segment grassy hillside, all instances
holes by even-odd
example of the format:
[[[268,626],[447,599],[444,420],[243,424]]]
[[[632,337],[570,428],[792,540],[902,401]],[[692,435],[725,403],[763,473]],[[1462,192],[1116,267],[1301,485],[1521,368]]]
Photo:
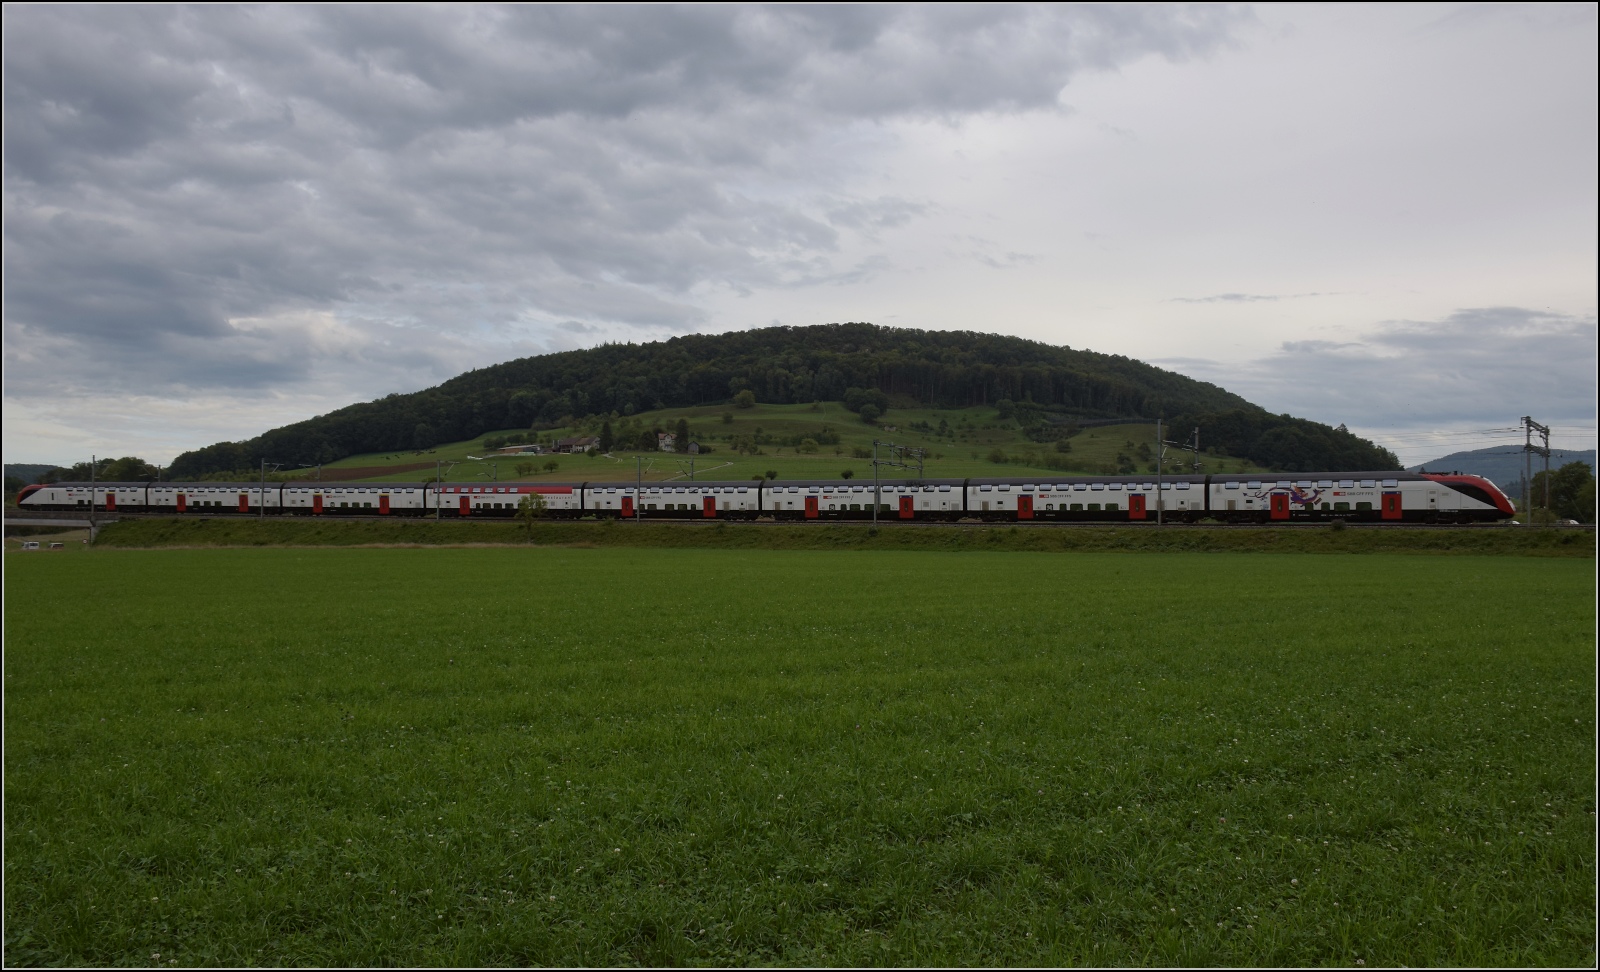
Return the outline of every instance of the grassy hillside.
[[[993,406],[960,409],[892,408],[874,428],[836,402],[808,405],[757,405],[745,409],[717,406],[657,410],[630,417],[592,421],[540,433],[543,440],[600,432],[601,421],[611,421],[617,439],[635,442],[646,429],[674,429],[680,419],[688,422],[692,439],[713,450],[694,459],[695,478],[745,480],[774,471],[779,479],[838,478],[848,469],[858,478],[871,478],[870,454],[874,438],[926,450],[925,475],[933,479],[978,476],[1108,474],[1131,466],[1140,473],[1153,470],[1154,424],[1122,424],[1084,428],[1062,427],[1059,440],[1069,443],[1070,451],[1060,452],[1055,441],[1031,441],[1015,419],[1003,419]],[[509,429],[430,449],[356,455],[323,467],[323,479],[357,478],[378,481],[413,481],[432,477],[435,467],[416,470],[418,463],[457,463],[448,474],[450,480],[551,481],[632,481],[642,458],[646,480],[688,478],[689,456],[619,447],[604,455],[500,457],[491,464],[467,458],[490,456],[486,440],[522,431]],[[1203,472],[1249,472],[1262,467],[1236,457],[1205,454]],[[754,454],[737,451],[740,444],[760,450]],[[886,479],[901,475],[891,468],[883,470]],[[517,466],[532,463],[533,470],[519,473]],[[814,452],[804,442],[808,437],[817,443]],[[1188,453],[1168,452],[1188,462]]]
[[[1076,419],[1146,421],[1165,415],[1179,427],[1202,426],[1234,455],[1295,470],[1399,468],[1393,455],[1356,436],[1313,421],[1268,412],[1218,387],[1130,359],[999,335],[890,328],[856,323],[797,328],[775,327],[717,335],[693,335],[640,345],[619,344],[527,358],[469,372],[433,388],[356,404],[243,441],[218,443],[178,456],[170,466],[173,477],[189,478],[253,468],[262,460],[288,464],[327,463],[364,454],[410,452],[476,439],[499,429],[553,428],[612,414],[630,416],[669,409],[725,407],[740,401],[807,407],[813,402],[870,400],[877,410],[889,405],[953,410],[1011,406],[1037,428]]]

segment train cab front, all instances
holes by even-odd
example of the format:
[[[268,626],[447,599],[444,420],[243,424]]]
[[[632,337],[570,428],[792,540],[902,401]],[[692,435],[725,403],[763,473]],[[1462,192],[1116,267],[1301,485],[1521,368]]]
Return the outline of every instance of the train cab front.
[[[42,485],[34,484],[25,486],[20,490],[16,498],[16,503],[19,508],[27,508],[28,504],[28,498],[39,491],[44,488]]]
[[[1468,519],[1497,521],[1513,518],[1516,514],[1515,506],[1503,491],[1491,481],[1481,476],[1456,474],[1452,475],[1424,473],[1424,478],[1449,488],[1482,505],[1482,508],[1469,510]]]

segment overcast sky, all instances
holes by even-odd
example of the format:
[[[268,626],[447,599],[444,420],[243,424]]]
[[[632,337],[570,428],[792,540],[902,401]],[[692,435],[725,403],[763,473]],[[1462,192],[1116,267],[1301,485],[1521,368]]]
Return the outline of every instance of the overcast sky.
[[[1352,427],[1416,461],[1487,444],[1526,413],[1555,426],[1560,445],[1594,447],[1596,398],[1597,8],[1589,5],[1448,7],[911,7],[240,7],[4,6],[4,453],[7,462],[72,462],[93,452],[158,460],[521,355],[686,333],[857,320],[895,326],[993,331],[1139,358],[1223,385],[1270,409]]]

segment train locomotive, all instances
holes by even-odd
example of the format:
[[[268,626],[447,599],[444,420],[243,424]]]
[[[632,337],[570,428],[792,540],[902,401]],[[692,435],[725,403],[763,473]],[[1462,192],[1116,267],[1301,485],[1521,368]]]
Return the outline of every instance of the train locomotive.
[[[1152,476],[930,479],[860,480],[523,483],[218,482],[56,483],[25,487],[18,495],[19,510],[189,515],[353,516],[484,518],[514,517],[525,495],[538,494],[551,518],[678,520],[691,519],[829,521],[872,520],[876,511],[879,523],[944,521],[1125,523],[1134,522],[1213,520],[1232,523],[1351,522],[1394,523],[1477,523],[1507,520],[1516,514],[1510,499],[1490,481],[1478,476],[1383,472],[1172,476],[1158,483]]]

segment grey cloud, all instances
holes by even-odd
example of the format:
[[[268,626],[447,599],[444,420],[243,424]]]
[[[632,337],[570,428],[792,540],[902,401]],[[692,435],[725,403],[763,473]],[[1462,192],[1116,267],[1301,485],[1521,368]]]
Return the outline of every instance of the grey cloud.
[[[1570,316],[1512,307],[1464,309],[1438,321],[1392,321],[1379,324],[1355,341],[1298,340],[1286,342],[1275,352],[1240,368],[1225,368],[1213,362],[1190,360],[1181,363],[1188,373],[1217,382],[1267,408],[1354,427],[1428,429],[1500,426],[1526,413],[1566,422],[1579,419],[1591,424],[1596,406],[1596,319],[1592,316]]]
[[[930,204],[881,195],[853,198],[830,185],[824,137],[842,126],[906,117],[949,118],[972,112],[1054,109],[1061,88],[1081,71],[1110,69],[1151,54],[1179,60],[1221,49],[1250,15],[1225,7],[887,6],[750,7],[416,6],[80,7],[7,6],[4,16],[6,361],[8,395],[233,394],[251,396],[344,383],[352,400],[397,387],[417,387],[502,358],[571,345],[578,336],[683,333],[706,323],[696,293],[819,286],[864,280],[889,266],[883,255],[843,256],[845,243],[925,217]],[[987,253],[997,267],[1027,255]],[[749,190],[759,180],[779,183],[774,193]]]

